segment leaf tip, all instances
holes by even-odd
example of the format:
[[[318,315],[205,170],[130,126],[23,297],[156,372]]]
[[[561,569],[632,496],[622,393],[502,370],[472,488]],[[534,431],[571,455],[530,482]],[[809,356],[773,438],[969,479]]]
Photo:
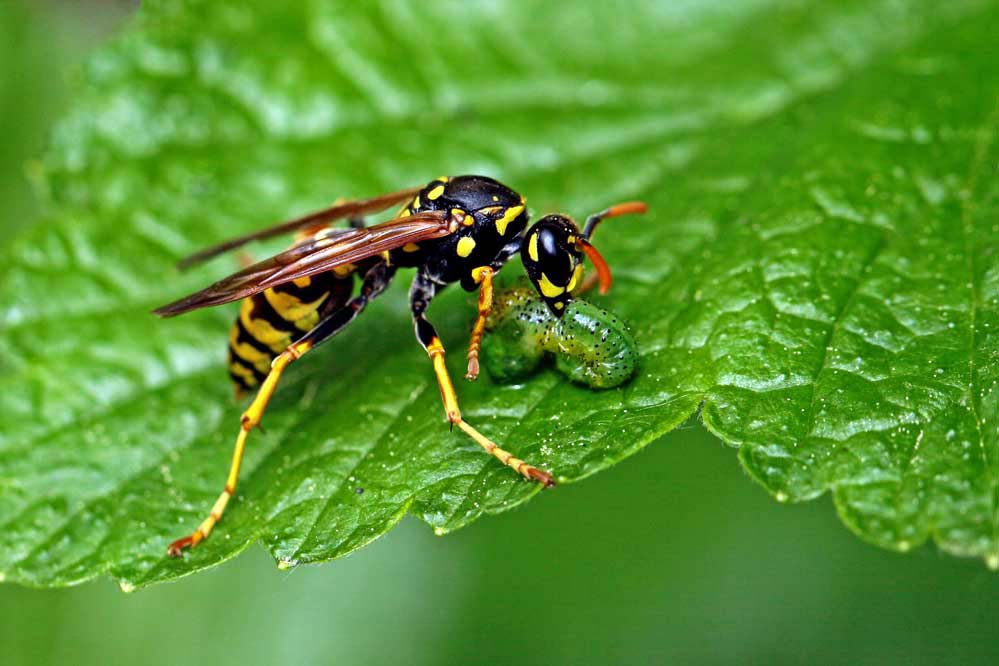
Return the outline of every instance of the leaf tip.
[[[297,562],[289,560],[280,560],[277,564],[277,568],[281,571],[289,570],[297,566]]]
[[[783,491],[778,491],[775,495],[776,501],[780,503],[786,503],[789,498],[787,494]]]
[[[436,527],[432,529],[434,530],[433,531],[436,536],[443,536],[445,535],[447,531],[442,527]]]
[[[2,583],[6,581],[6,573],[4,572],[0,572],[0,583]]]
[[[133,582],[125,580],[120,580],[118,584],[121,591],[127,594],[134,592],[136,588]]]
[[[999,553],[991,553],[985,557],[985,561],[988,568],[993,571],[999,571]]]

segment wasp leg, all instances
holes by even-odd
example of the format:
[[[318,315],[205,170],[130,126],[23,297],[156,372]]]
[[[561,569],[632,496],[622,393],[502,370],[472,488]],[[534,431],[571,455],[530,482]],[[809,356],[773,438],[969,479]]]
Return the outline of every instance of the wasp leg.
[[[468,362],[466,380],[474,381],[479,376],[479,363],[478,359],[481,342],[484,332],[487,318],[493,306],[493,277],[496,273],[491,267],[483,266],[473,270],[472,274],[475,280],[480,286],[478,298],[478,315],[473,327],[467,357]]]
[[[555,481],[551,474],[535,467],[516,457],[511,453],[501,448],[461,418],[456,392],[445,365],[445,349],[433,326],[425,317],[425,312],[431,300],[436,294],[439,285],[424,274],[421,270],[415,278],[410,291],[410,303],[417,339],[427,352],[431,360],[448,420],[452,426],[456,425],[473,439],[487,452],[528,479],[540,482],[546,487],[555,486]]]
[[[382,293],[394,274],[395,270],[379,262],[365,274],[360,293],[341,308],[334,311],[324,318],[312,329],[273,360],[270,370],[253,401],[242,415],[240,431],[235,446],[228,476],[224,488],[207,516],[193,533],[175,541],[168,548],[168,554],[172,557],[178,557],[184,548],[193,547],[207,538],[220,519],[229,501],[234,493],[249,431],[259,424],[284,370],[293,362],[315,347],[334,336],[351,323],[370,301]]]
[[[480,285],[478,304],[478,315],[472,331],[468,355],[468,366],[466,374],[466,379],[473,381],[478,378],[479,370],[478,356],[487,318],[492,308],[493,298],[493,286],[492,279],[495,275],[512,256],[520,252],[521,246],[521,239],[517,238],[503,247],[490,265],[477,268],[472,271],[472,276],[475,282]]]

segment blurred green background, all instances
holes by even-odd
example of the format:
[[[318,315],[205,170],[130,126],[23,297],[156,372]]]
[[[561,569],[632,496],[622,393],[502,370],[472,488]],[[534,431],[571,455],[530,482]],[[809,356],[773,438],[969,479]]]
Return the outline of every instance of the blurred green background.
[[[55,0],[0,0],[0,116],[3,132],[0,142],[0,196],[3,202],[0,215],[0,245],[32,222],[39,212],[25,177],[31,160],[41,156],[49,129],[65,108],[69,98],[68,81],[72,65],[77,62],[107,34],[122,23],[135,2],[119,1],[59,2]]]
[[[335,563],[283,572],[258,548],[210,572],[127,596],[107,579],[67,590],[40,591],[0,585],[0,642],[3,664],[351,663],[708,663],[999,664],[999,578],[979,562],[944,556],[927,546],[903,557],[866,546],[843,528],[827,498],[800,506],[779,506],[742,474],[733,453],[693,422],[597,478],[546,494],[524,509],[487,519],[443,539],[412,519],[370,547]],[[0,99],[5,129],[0,161],[1,230],[7,240],[38,214],[25,176],[26,164],[43,150],[47,130],[65,108],[74,62],[128,18],[129,2],[0,2]]]

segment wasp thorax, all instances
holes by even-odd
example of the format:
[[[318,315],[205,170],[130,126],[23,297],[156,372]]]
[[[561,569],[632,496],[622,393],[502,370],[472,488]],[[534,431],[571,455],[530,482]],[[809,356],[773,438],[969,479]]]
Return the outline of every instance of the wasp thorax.
[[[508,241],[522,233],[527,223],[526,205],[522,196],[496,180],[483,176],[443,177],[431,182],[416,197],[411,205],[411,212],[426,210],[449,210],[456,219],[463,219],[466,226],[477,225],[489,235],[496,234],[496,242]]]
[[[505,185],[491,178],[485,176],[470,175],[450,178],[443,185],[441,196],[447,201],[462,205],[469,211],[479,211],[496,207],[507,208],[516,206],[523,203],[523,198],[517,193]],[[428,187],[432,189],[435,183],[431,183]]]
[[[527,233],[521,255],[528,276],[552,312],[559,316],[563,313],[567,302],[571,300],[571,293],[577,285],[583,255],[580,249],[580,230],[570,218],[560,215],[548,215],[539,220]]]

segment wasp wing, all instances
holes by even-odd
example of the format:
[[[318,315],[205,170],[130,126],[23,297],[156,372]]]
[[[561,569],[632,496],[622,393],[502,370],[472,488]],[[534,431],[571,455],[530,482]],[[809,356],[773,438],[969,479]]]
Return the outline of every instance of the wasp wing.
[[[178,315],[193,310],[243,299],[271,287],[362,260],[413,243],[439,238],[452,232],[450,214],[444,211],[429,211],[391,220],[384,223],[361,229],[338,229],[334,234],[306,240],[281,253],[252,265],[184,298],[156,309],[154,313],[166,317]]]
[[[415,187],[368,199],[343,202],[255,232],[234,238],[214,246],[202,250],[180,261],[177,266],[183,270],[214,257],[242,246],[252,241],[265,239],[302,229],[327,223],[335,220],[379,212],[413,197],[421,191],[422,187]]]

